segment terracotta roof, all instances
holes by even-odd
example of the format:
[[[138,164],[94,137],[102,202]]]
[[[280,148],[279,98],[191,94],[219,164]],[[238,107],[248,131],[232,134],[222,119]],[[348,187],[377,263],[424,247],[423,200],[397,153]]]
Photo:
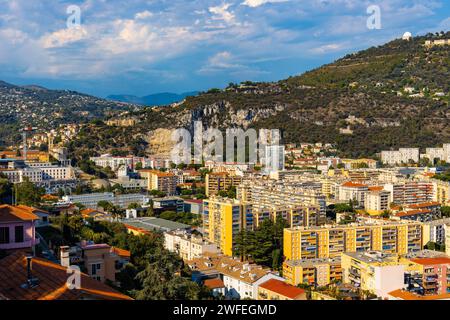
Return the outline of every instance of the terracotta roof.
[[[17,251],[0,260],[0,294],[11,300],[80,300],[85,299],[108,300],[133,300],[128,296],[124,295],[104,284],[91,278],[87,274],[81,273],[81,288],[72,290],[67,287],[66,282],[68,278],[67,268],[44,259],[38,258],[33,258],[32,267],[32,275],[39,280],[39,284],[33,289],[25,289],[20,286],[26,282],[27,276],[27,262],[24,252]]]
[[[159,177],[172,177],[176,176],[172,173],[164,172],[155,170],[143,169],[144,170],[139,170],[140,173],[149,173],[157,175]]]
[[[413,204],[406,206],[409,208],[423,208],[435,206],[439,206],[442,205],[438,202],[428,202],[426,203]]]
[[[37,212],[43,213],[47,213],[48,215],[48,212],[44,210],[35,208],[33,207],[31,207],[23,205],[17,205],[16,207],[20,209],[26,210],[32,212],[34,215]]]
[[[104,213],[98,210],[93,209],[89,208],[87,209],[85,209],[80,212],[83,217],[88,217],[92,215],[94,213],[96,215],[104,215]]]
[[[425,296],[414,294],[410,292],[403,290],[399,289],[389,293],[390,296],[404,300],[435,300],[446,299],[450,299],[450,293],[448,293],[437,295],[429,295]]]
[[[204,286],[205,286],[211,289],[215,289],[224,288],[225,286],[222,280],[218,278],[214,278],[212,279],[208,279],[204,281]]]
[[[385,188],[382,186],[370,186],[367,188],[371,191],[381,191]]]
[[[428,210],[422,210],[418,209],[420,210],[414,210],[403,212],[399,212],[394,215],[400,217],[407,216],[411,216],[421,214],[425,214],[432,213],[432,211]]]
[[[347,187],[367,187],[367,185],[363,184],[350,181],[343,183],[342,186]]]
[[[116,248],[118,247],[113,247],[112,250],[114,253],[121,257],[130,258],[131,256],[131,255],[130,251],[124,249]]]
[[[213,273],[217,272],[250,284],[255,282],[267,274],[271,273],[271,270],[258,265],[241,262],[242,261],[227,256],[214,254],[205,254],[205,255],[187,262],[187,263],[193,271],[198,271],[204,273]]]
[[[267,281],[260,285],[260,287],[271,291],[279,294],[285,297],[287,297],[291,299],[295,299],[306,292],[303,289],[290,285],[282,281],[275,279],[271,279]]]
[[[39,220],[39,217],[34,214],[33,211],[34,208],[23,206],[18,206],[18,207],[7,205],[0,205],[0,222],[28,221]]]
[[[436,258],[421,258],[411,259],[412,262],[423,265],[433,265],[450,264],[450,258],[448,257],[438,257]]]

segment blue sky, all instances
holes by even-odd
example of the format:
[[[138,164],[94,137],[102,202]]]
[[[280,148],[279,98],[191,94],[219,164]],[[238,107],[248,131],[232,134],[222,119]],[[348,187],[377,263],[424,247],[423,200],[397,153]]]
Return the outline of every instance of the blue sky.
[[[137,0],[129,1],[87,0],[83,1],[29,0],[0,0],[0,79],[18,84],[37,84],[51,88],[70,89],[100,96],[112,94],[125,94],[144,95],[157,92],[181,92],[225,86],[228,82],[279,80],[330,62],[346,54],[400,37],[406,31],[418,34],[450,30],[450,1],[446,0],[203,0]],[[377,4],[381,10],[381,29],[367,29],[367,7]],[[69,16],[66,9],[71,5],[78,5],[81,11],[81,24],[79,28],[68,28],[66,23]]]

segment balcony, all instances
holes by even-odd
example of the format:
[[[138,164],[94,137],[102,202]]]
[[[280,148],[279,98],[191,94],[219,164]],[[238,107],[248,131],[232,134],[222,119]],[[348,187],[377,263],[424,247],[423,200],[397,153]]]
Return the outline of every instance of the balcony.
[[[36,239],[26,239],[22,242],[16,242],[6,243],[0,244],[0,249],[5,250],[6,250],[27,249],[39,244],[40,243],[40,239],[38,238],[34,238]]]

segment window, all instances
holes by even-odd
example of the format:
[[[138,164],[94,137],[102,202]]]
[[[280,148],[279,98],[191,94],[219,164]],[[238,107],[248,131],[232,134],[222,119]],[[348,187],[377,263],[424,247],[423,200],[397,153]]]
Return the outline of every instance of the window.
[[[93,264],[91,266],[91,271],[92,275],[96,275],[96,270],[97,272],[96,266],[97,265]]]
[[[8,244],[9,242],[9,227],[0,227],[0,244]]]
[[[15,229],[15,241],[16,243],[20,243],[24,242],[24,227],[22,226],[16,226]]]

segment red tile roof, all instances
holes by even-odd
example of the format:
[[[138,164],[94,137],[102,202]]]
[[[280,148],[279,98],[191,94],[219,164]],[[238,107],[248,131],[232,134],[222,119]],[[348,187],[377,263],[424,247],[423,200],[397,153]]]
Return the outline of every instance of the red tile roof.
[[[343,183],[342,186],[347,187],[367,187],[367,185],[363,184],[350,181]]]
[[[32,263],[32,275],[39,280],[39,284],[33,289],[28,289],[20,287],[26,282],[27,276],[27,262],[24,252],[17,251],[0,260],[0,295],[10,300],[80,300],[85,299],[108,300],[132,300],[132,298],[121,293],[98,281],[91,278],[86,274],[81,273],[81,288],[70,290],[66,284],[68,277],[67,268],[44,259],[38,258],[33,258]]]
[[[37,216],[33,213],[35,209],[30,207],[22,206],[18,207],[7,205],[0,205],[0,222],[7,222],[24,221],[28,221],[39,220],[39,217]]]
[[[406,207],[411,208],[423,208],[435,206],[440,206],[440,203],[438,202],[429,202],[425,203],[422,203],[409,205]]]
[[[275,279],[271,279],[267,281],[260,285],[260,287],[271,291],[279,294],[285,297],[287,297],[291,299],[295,299],[299,296],[305,293],[303,292],[306,292],[302,289],[288,284],[282,281]]]
[[[123,249],[121,249],[116,247],[112,247],[112,251],[116,254],[121,257],[130,258],[131,256],[131,255],[130,251]]]
[[[438,257],[436,258],[421,258],[411,259],[412,262],[423,265],[433,265],[450,264],[450,258],[448,257]]]
[[[423,296],[415,294],[412,293],[404,290],[399,289],[389,293],[389,295],[395,298],[396,298],[404,300],[435,300],[446,299],[446,300],[450,299],[450,293],[448,293],[437,295],[431,295]]]
[[[395,214],[395,215],[399,217],[410,216],[421,214],[428,214],[433,212],[429,210],[422,210],[418,209],[420,210],[414,210],[403,212],[399,212]]]
[[[225,286],[222,280],[218,278],[213,278],[215,279],[208,279],[204,281],[204,286],[205,286],[211,289],[215,289],[224,288]]]

